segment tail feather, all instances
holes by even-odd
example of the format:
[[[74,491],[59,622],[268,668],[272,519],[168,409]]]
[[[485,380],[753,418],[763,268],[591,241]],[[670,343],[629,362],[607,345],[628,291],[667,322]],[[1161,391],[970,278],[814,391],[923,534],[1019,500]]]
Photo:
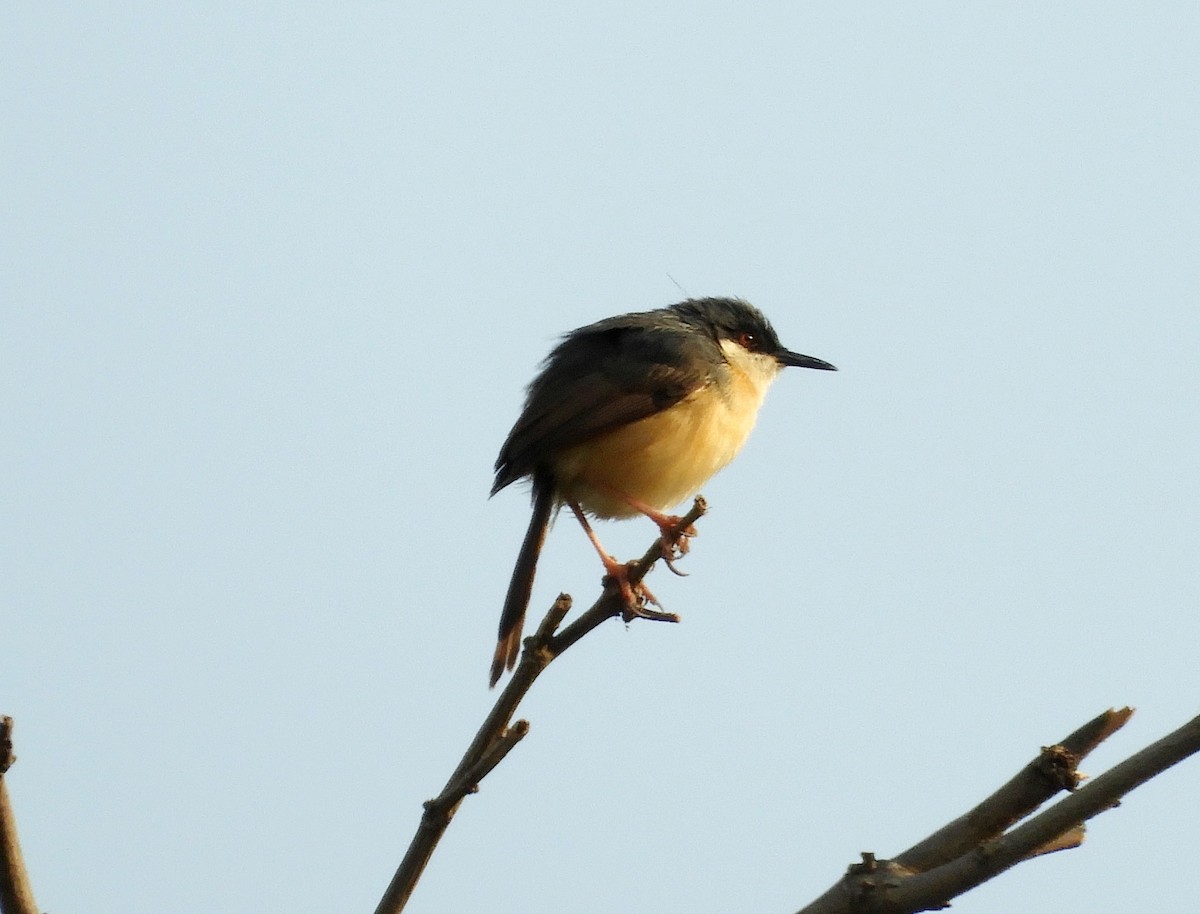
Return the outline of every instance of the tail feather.
[[[534,491],[533,510],[529,526],[520,549],[506,595],[498,629],[498,640],[491,667],[490,686],[494,687],[506,669],[512,670],[519,654],[525,613],[530,599],[538,560],[547,532],[555,504],[554,484],[548,479],[535,475],[533,482]]]

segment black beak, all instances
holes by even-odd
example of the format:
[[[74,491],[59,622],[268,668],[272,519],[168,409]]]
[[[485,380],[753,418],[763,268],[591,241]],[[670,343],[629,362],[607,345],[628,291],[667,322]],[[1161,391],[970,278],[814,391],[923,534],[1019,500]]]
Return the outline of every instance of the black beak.
[[[835,366],[821,359],[785,350],[781,350],[774,355],[781,365],[831,371],[837,371]]]

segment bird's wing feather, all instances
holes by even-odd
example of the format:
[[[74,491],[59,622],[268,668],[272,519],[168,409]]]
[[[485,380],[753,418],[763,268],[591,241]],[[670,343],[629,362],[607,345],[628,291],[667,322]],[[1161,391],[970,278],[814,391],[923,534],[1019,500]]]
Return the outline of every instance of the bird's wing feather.
[[[501,450],[496,466],[495,492],[536,469],[538,460],[673,406],[710,381],[708,366],[722,362],[717,342],[685,326],[648,326],[634,321],[642,315],[629,315],[603,321],[569,334],[551,354],[541,372],[530,386],[525,408]]]

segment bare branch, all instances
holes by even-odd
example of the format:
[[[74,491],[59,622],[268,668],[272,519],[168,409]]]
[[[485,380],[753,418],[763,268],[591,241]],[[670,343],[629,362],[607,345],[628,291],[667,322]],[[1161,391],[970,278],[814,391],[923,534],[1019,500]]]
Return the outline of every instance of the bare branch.
[[[1060,773],[1064,781],[1059,788],[1072,790],[1079,781],[1075,766],[1094,746],[1121,727],[1132,712],[1124,709],[1104,713],[1056,746],[1049,747],[1023,771],[980,806],[892,860],[878,860],[866,853],[861,864],[852,865],[846,876],[814,902],[801,910],[800,914],[907,914],[946,907],[950,900],[1031,857],[1080,844],[1084,822],[1119,803],[1120,798],[1149,779],[1200,750],[1200,716],[1126,760],[1021,825],[995,838],[997,824],[1036,797],[1038,779],[1045,779],[1044,790]],[[971,835],[981,836],[975,845],[967,847]],[[979,812],[980,822],[970,821]],[[932,864],[926,871],[917,867]]]
[[[1078,790],[1080,761],[1130,719],[1131,708],[1105,711],[1058,743],[1047,747],[1013,778],[977,806],[889,861],[867,853],[843,878],[799,914],[907,914],[946,907],[949,900],[1028,858],[1078,846],[1084,839],[1084,821],[1112,806],[1128,791],[1200,749],[1200,717]],[[511,720],[521,700],[548,665],[601,623],[628,610],[616,586],[609,586],[595,603],[563,630],[558,630],[571,607],[571,597],[561,594],[534,633],[526,639],[518,666],[440,794],[424,804],[424,814],[404,858],[376,910],[376,914],[400,914],[437,845],[461,803],[528,733],[529,723]],[[640,560],[629,565],[629,583],[635,586],[664,554],[658,539]],[[706,505],[699,497],[690,512],[680,520],[677,531],[686,530],[706,512]],[[1015,828],[1062,789],[1075,793]],[[677,622],[671,613],[639,613],[644,618]]]
[[[377,907],[376,914],[397,914],[402,911],[423,871],[464,797],[478,788],[478,784],[529,731],[529,723],[521,719],[509,725],[517,707],[536,680],[551,662],[606,620],[622,614],[625,609],[623,598],[616,586],[607,586],[599,599],[566,629],[555,635],[572,604],[570,596],[561,593],[533,635],[525,639],[523,652],[511,679],[502,691],[440,794],[424,804],[424,812],[417,830],[397,871]],[[641,559],[630,566],[629,583],[636,586],[663,555],[662,540],[658,538]],[[681,532],[689,528],[708,510],[704,500],[698,497],[692,508],[680,521],[675,530]],[[677,621],[677,617],[664,613],[646,613],[645,618]]]
[[[38,914],[27,872],[23,860],[16,828],[16,824],[5,776],[15,761],[12,739],[13,718],[6,716],[0,719],[0,913],[5,914]]]
[[[1075,790],[1080,779],[1076,769],[1080,761],[1106,738],[1122,726],[1132,715],[1131,708],[1105,711],[1056,745],[1046,748],[1011,780],[973,809],[894,858],[895,862],[913,871],[924,872],[958,857],[989,839],[996,837],[1028,815],[1061,790]]]

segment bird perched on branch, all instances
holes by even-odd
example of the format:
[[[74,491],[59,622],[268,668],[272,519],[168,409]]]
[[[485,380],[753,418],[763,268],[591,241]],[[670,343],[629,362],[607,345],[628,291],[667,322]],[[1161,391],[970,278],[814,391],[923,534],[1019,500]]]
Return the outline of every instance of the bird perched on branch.
[[[572,331],[553,349],[528,389],[525,406],[496,459],[493,495],[523,477],[531,480],[533,512],[505,598],[490,678],[492,685],[515,664],[538,559],[552,517],[564,503],[572,510],[599,554],[608,576],[616,581],[633,616],[649,594],[642,585],[629,585],[626,568],[602,548],[585,516],[612,519],[646,515],[660,527],[667,559],[686,551],[686,533],[678,531],[679,518],[663,513],[691,496],[738,453],[750,433],[768,386],[786,365],[836,371],[831,363],[784,349],[766,317],[748,302],[730,298],[691,299],[662,309],[614,316]]]

